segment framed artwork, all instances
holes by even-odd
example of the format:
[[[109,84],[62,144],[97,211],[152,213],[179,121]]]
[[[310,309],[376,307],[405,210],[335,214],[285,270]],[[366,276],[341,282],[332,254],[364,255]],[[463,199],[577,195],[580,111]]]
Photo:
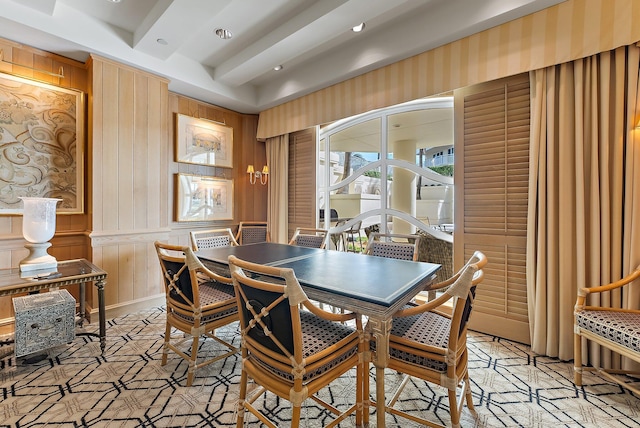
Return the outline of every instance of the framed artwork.
[[[233,128],[220,123],[203,119],[199,119],[179,114],[177,114],[176,135],[176,161],[179,162],[231,168],[233,167]]]
[[[0,214],[22,214],[23,206],[19,197],[45,197],[62,199],[57,206],[57,213],[75,214],[84,212],[83,166],[84,162],[84,94],[80,91],[63,88],[6,74],[0,72]]]
[[[198,221],[233,220],[233,180],[204,176],[178,173],[176,176],[176,185],[175,189],[176,199],[176,221],[181,222]]]

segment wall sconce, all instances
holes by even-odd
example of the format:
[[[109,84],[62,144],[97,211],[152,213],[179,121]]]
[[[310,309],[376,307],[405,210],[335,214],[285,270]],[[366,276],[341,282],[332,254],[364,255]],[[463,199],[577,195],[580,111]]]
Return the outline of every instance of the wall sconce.
[[[253,165],[248,165],[247,170],[248,175],[249,173],[249,180],[251,184],[255,184],[258,179],[262,185],[266,185],[268,180],[269,168],[266,164],[261,171],[255,171]]]

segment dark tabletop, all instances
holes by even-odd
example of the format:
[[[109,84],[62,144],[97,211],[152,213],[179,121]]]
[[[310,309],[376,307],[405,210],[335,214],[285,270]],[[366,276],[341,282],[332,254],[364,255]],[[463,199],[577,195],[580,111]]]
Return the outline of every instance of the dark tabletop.
[[[326,292],[385,306],[390,306],[408,293],[416,294],[417,283],[430,283],[440,265],[428,263],[399,260],[360,254],[310,248],[274,243],[260,243],[240,246],[203,250],[196,253],[201,260],[228,265],[228,256],[232,255],[251,262],[281,267],[292,268],[303,287],[309,287]]]

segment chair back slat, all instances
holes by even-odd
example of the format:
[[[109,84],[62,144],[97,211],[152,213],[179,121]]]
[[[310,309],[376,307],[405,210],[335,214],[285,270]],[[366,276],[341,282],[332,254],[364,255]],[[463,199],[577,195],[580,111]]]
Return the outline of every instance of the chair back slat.
[[[200,249],[221,248],[231,246],[231,239],[227,236],[213,236],[209,237],[198,238],[197,242],[199,250]]]
[[[291,307],[282,292],[273,292],[255,287],[248,286],[240,281],[239,285],[240,289],[241,312],[240,313],[241,325],[249,340],[259,344],[272,351],[288,357],[294,354],[294,346]],[[269,336],[265,330],[270,331]]]
[[[303,235],[299,235],[296,240],[296,245],[299,246],[315,248],[320,248],[323,244],[325,238],[321,236]]]
[[[368,241],[367,246],[365,250],[365,254],[382,257],[392,258],[402,260],[417,261],[417,253],[420,237],[415,235],[395,234],[390,233],[386,234],[382,234],[377,232],[371,232]]]
[[[182,247],[175,247],[169,251],[173,251],[173,253],[168,253],[168,248],[158,250],[158,255],[164,281],[167,304],[170,307],[175,301],[181,306],[186,305],[192,308],[200,302],[196,302],[199,296],[196,290],[194,297],[194,288],[193,290],[191,275],[187,266]]]
[[[190,232],[190,236],[193,250],[196,251],[214,248],[219,248],[231,246],[237,246],[238,244],[230,228],[218,228],[220,229],[199,230]]]
[[[413,260],[414,250],[415,248],[413,244],[407,244],[387,242],[374,242],[372,244],[370,254],[375,256],[406,260]]]
[[[328,231],[324,229],[297,227],[288,245],[293,245],[312,248],[318,248],[322,249],[326,248],[326,242]]]
[[[264,242],[270,242],[270,237],[268,227],[268,223],[264,222],[240,222],[236,238],[237,243],[241,245]]]
[[[245,227],[243,230],[241,239],[243,244],[249,244],[254,243],[265,242],[267,237],[266,228],[262,227]]]
[[[290,366],[292,356],[299,362],[302,357],[302,334],[300,328],[300,317],[298,304],[290,300],[290,296],[306,296],[291,269],[283,269],[246,262],[230,255],[229,262],[235,289],[237,302],[240,312],[241,332],[247,345],[252,351],[253,357],[268,364],[274,364],[274,360]],[[272,352],[263,352],[264,347]]]

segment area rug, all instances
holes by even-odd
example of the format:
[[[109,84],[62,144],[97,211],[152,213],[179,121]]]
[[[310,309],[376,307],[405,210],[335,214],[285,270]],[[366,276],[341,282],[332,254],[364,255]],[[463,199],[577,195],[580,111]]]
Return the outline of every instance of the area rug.
[[[171,352],[167,366],[160,366],[165,316],[163,308],[153,309],[109,320],[107,324],[107,345],[104,355],[100,354],[99,340],[91,336],[78,336],[72,343],[49,350],[38,363],[14,357],[9,346],[0,347],[0,385],[0,427],[235,427],[235,405],[237,400],[241,363],[238,355],[229,357],[197,371],[193,386],[185,388],[187,363]],[[590,373],[584,375],[585,387],[576,387],[572,382],[573,368],[569,362],[534,355],[525,345],[474,332],[469,334],[470,372],[476,417],[465,407],[461,422],[463,427],[640,427],[640,399],[619,386]],[[399,401],[401,407],[428,419],[449,425],[448,404],[445,391],[421,381],[412,381]],[[348,373],[323,392],[323,397],[340,409],[355,400],[355,373]],[[268,394],[256,402],[279,427],[289,427],[290,408],[288,403]],[[303,427],[323,427],[332,418],[309,399],[303,411]],[[218,331],[220,335],[239,345],[238,326],[234,324]],[[224,351],[214,340],[205,340],[199,353],[212,355]],[[387,426],[408,428],[419,426],[387,414]],[[385,378],[389,391],[402,380],[399,374],[389,371]],[[340,423],[341,427],[355,427],[354,416]],[[247,426],[258,427],[262,424],[249,415]],[[371,410],[371,426],[375,426],[375,413]],[[89,325],[87,331],[98,326]]]

